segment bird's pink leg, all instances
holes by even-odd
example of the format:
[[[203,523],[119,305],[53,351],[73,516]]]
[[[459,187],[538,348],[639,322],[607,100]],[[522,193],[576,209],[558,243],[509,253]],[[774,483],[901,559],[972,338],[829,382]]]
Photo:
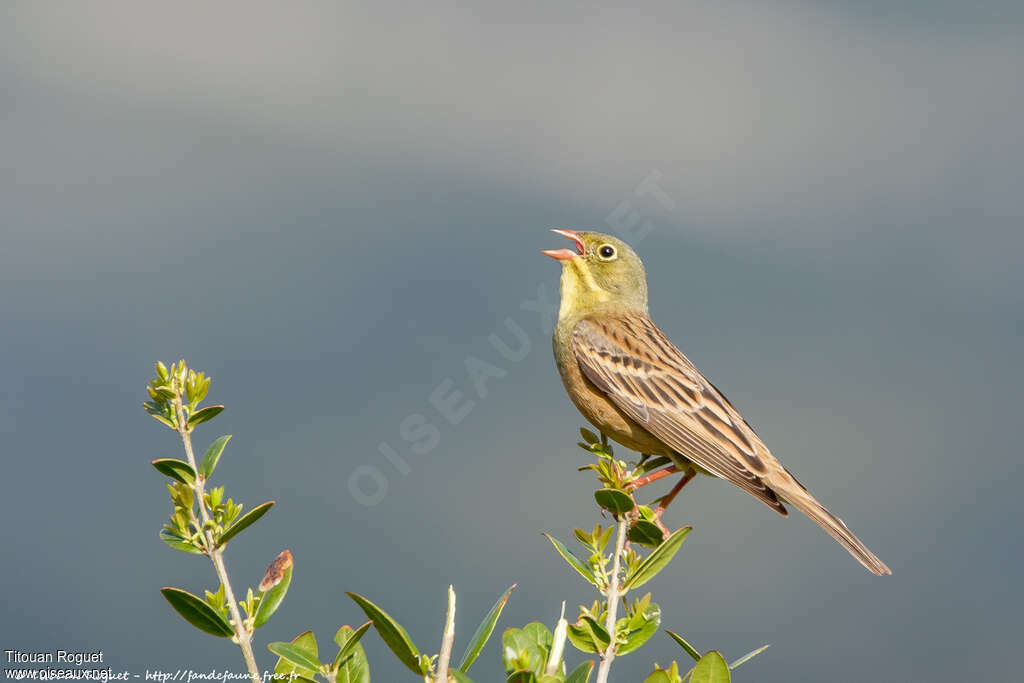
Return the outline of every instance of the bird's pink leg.
[[[658,505],[654,511],[655,516],[659,519],[670,504],[679,493],[697,474],[696,470],[690,469],[665,496],[661,498]]]
[[[662,516],[667,508],[683,488],[696,476],[697,472],[693,469],[689,469],[680,479],[668,493],[660,499],[657,507],[653,510],[654,516],[654,522],[662,532],[664,538],[668,538],[671,532],[662,520]],[[678,471],[674,466],[653,474],[659,474],[664,471],[667,474],[666,470],[670,469]],[[658,478],[666,475],[662,474]]]
[[[680,471],[675,465],[671,465],[662,469],[635,480],[631,485],[634,490],[647,485],[661,479],[668,475],[676,473]]]

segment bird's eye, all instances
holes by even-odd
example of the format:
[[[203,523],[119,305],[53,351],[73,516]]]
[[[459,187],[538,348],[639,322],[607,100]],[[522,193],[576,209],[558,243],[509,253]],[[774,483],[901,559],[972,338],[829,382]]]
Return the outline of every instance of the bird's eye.
[[[610,245],[606,244],[598,248],[598,253],[599,257],[603,260],[610,260],[614,259],[616,255],[616,251],[614,247]]]

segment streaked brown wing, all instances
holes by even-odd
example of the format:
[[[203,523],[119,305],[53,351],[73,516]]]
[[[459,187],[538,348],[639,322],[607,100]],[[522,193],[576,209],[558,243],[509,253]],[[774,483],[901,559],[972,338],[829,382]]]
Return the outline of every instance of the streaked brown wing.
[[[645,313],[603,313],[581,320],[573,330],[572,348],[584,374],[627,414],[672,448],[701,467],[739,486],[782,514],[787,512],[763,479],[771,466],[781,467],[749,426],[725,398],[668,339]]]

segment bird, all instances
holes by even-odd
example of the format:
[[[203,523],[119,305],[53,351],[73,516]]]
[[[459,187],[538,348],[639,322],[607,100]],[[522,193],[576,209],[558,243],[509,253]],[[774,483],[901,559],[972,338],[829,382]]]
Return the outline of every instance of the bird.
[[[891,570],[850,531],[846,524],[817,501],[778,460],[728,400],[665,335],[649,316],[647,276],[643,263],[634,250],[620,238],[596,232],[553,229],[555,233],[573,241],[575,249],[543,250],[544,254],[562,262],[559,309],[553,337],[554,358],[565,389],[576,407],[602,434],[625,447],[648,456],[666,456],[674,465],[667,471],[686,473],[659,510],[697,473],[726,479],[784,516],[788,514],[785,504],[790,504],[823,528],[869,571],[877,575],[891,574]]]

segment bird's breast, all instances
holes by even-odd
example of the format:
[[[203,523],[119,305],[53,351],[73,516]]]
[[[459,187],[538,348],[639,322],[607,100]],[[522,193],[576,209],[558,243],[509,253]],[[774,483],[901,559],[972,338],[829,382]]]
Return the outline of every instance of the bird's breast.
[[[572,350],[571,341],[575,321],[559,321],[554,334],[553,346],[556,363],[564,386],[571,400],[584,417],[608,437],[627,448],[642,453],[657,455],[671,455],[673,450],[623,412],[605,393],[584,375]]]

